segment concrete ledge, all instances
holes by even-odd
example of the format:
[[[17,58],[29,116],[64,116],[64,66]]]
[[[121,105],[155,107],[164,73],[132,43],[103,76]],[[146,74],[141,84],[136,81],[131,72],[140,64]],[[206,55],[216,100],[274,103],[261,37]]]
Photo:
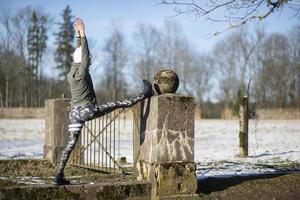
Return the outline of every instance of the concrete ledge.
[[[142,199],[146,200],[151,199],[151,183],[144,181],[133,181],[129,182],[117,182],[113,183],[105,182],[83,185],[68,185],[64,186],[46,185],[37,185],[15,186],[0,189],[0,200],[9,199],[15,200],[32,199],[72,199],[105,200],[112,200],[135,199]]]

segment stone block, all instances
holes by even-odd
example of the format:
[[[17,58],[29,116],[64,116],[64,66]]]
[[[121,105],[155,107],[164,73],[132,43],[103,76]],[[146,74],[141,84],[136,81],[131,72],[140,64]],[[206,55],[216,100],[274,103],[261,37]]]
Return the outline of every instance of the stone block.
[[[137,167],[142,177],[138,177],[142,180],[143,179],[150,180],[152,184],[152,197],[161,196],[167,196],[180,195],[195,194],[197,189],[196,166],[195,162],[171,162],[155,163],[137,162]]]
[[[184,96],[176,94],[163,94],[158,96],[154,96],[138,104],[134,108],[134,121],[137,121],[141,124],[135,123],[135,139],[139,141],[134,143],[136,155],[135,170],[138,180],[150,180],[152,184],[152,199],[158,199],[175,197],[176,198],[187,199],[194,198],[197,187],[196,169],[196,165],[194,161],[194,125],[195,107],[194,98],[189,96]]]
[[[69,134],[68,133],[68,123],[69,125],[68,112],[67,108],[69,105],[69,101],[65,99],[49,99],[45,101],[45,133],[44,154],[44,158],[49,159],[54,166],[60,157],[61,152],[65,146],[67,142]]]
[[[150,99],[148,103],[144,103],[144,107],[140,109],[141,115],[147,115],[146,120],[141,120],[141,127],[145,127],[139,130],[141,135],[139,151],[137,156],[138,160],[142,160],[146,162],[162,162],[177,161],[194,162],[194,117],[195,107],[194,98],[189,96],[184,96],[176,94],[162,94],[164,95],[155,96]],[[143,111],[147,111],[149,113],[144,114]]]

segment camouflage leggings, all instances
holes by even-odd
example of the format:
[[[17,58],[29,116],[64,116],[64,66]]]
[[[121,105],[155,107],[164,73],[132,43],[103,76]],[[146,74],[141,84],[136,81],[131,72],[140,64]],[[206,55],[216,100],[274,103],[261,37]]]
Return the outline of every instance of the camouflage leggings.
[[[70,123],[68,127],[68,130],[70,134],[67,144],[63,152],[61,157],[60,162],[57,173],[59,173],[63,174],[64,169],[71,153],[75,146],[75,145],[79,138],[80,133],[85,121],[88,121],[102,116],[118,108],[126,108],[131,106],[135,104],[140,101],[144,100],[145,98],[143,94],[139,95],[139,96],[122,101],[118,101],[106,103],[101,105],[94,104],[90,104],[77,106],[73,106],[70,111],[69,113],[69,117]]]

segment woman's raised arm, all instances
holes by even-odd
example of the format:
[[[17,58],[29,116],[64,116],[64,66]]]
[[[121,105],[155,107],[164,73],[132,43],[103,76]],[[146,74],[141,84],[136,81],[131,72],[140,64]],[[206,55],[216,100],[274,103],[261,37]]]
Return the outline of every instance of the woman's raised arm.
[[[80,42],[82,51],[82,55],[81,66],[82,67],[85,69],[87,69],[89,67],[90,63],[90,54],[88,46],[88,43],[85,34],[85,26],[83,20],[79,18],[77,18],[75,23],[79,33],[80,37]],[[78,41],[77,44],[78,46]]]

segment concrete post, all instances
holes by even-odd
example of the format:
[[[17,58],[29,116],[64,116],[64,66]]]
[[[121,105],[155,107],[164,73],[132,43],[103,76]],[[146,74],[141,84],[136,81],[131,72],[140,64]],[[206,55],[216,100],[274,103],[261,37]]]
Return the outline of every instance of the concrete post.
[[[154,198],[188,195],[186,196],[195,194],[197,188],[196,167],[194,160],[194,119],[195,107],[194,98],[189,96],[184,96],[176,94],[163,94],[158,96],[154,96],[150,99],[145,101],[140,104],[136,105],[135,109],[140,109],[140,141],[139,150],[137,154],[136,168],[138,173],[138,180],[146,179],[151,181],[152,185],[152,197]],[[135,114],[135,119],[139,118]],[[138,111],[133,112],[137,113]]]
[[[45,134],[44,153],[44,158],[49,160],[55,166],[59,160],[61,153],[67,142],[69,134],[68,133],[68,125],[69,121],[68,118],[68,114],[67,107],[70,105],[66,99],[49,99],[45,101]]]

